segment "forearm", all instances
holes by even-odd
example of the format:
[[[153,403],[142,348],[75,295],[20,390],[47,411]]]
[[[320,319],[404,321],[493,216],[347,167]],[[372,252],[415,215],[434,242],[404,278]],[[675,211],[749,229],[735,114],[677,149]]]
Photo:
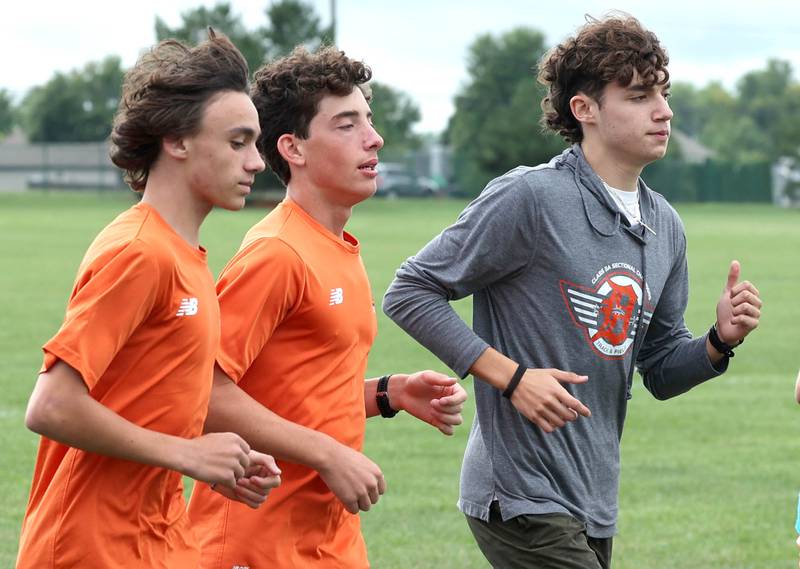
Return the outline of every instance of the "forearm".
[[[408,374],[397,373],[391,375],[388,384],[388,396],[391,407],[397,411],[405,411],[404,398],[405,387],[408,380]],[[365,409],[367,418],[375,417],[380,415],[380,410],[377,404],[377,385],[380,378],[373,378],[365,381],[364,391],[365,397]]]
[[[26,413],[26,426],[32,431],[63,444],[86,451],[140,463],[158,466],[183,472],[187,469],[189,451],[186,439],[146,429],[127,420],[91,397],[78,372],[60,360],[47,372],[40,375],[30,399]]]
[[[404,264],[384,297],[383,311],[412,337],[439,358],[462,378],[466,376],[470,367],[489,345],[473,332],[452,308],[446,291],[427,281],[408,265]]]
[[[220,369],[216,367],[208,414],[204,428],[205,432],[236,432],[254,449],[286,461],[301,464],[317,470],[328,464],[331,453],[331,446],[340,444],[333,438],[325,434],[284,419],[265,407],[240,388]]]
[[[653,358],[641,365],[644,384],[651,393],[658,399],[666,399],[679,395],[704,382],[723,373],[727,368],[728,359],[720,357],[714,362],[709,351],[707,336],[703,336],[689,340],[685,339],[671,345],[670,350],[665,354],[657,359]]]
[[[518,367],[518,363],[509,358],[491,347],[486,349],[474,363],[469,370],[475,377],[502,391],[505,389],[510,379]]]

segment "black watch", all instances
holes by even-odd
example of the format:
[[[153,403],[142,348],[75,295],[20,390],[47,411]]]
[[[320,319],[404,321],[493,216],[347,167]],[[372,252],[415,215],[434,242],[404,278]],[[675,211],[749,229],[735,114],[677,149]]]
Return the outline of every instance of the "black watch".
[[[388,392],[388,383],[391,375],[384,375],[378,380],[376,396],[376,402],[379,410],[382,417],[387,418],[392,418],[399,412],[391,407]]]
[[[742,343],[743,343],[743,340],[734,345],[727,344],[720,339],[717,329],[715,322],[709,330],[708,335],[709,341],[716,351],[730,358],[734,357],[733,349]]]

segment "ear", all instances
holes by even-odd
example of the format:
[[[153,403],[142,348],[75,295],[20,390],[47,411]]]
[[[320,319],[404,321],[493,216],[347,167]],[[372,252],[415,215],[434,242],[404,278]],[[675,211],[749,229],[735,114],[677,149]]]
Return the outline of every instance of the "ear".
[[[188,155],[188,150],[186,140],[182,137],[166,137],[162,139],[161,150],[168,155],[177,160],[184,160]]]
[[[571,98],[569,102],[570,108],[573,115],[577,121],[583,124],[592,124],[596,122],[596,112],[598,108],[597,102],[592,98],[582,92],[579,92]]]
[[[277,149],[281,156],[288,164],[296,166],[304,166],[306,161],[303,150],[303,140],[292,134],[287,133],[280,136],[276,143]]]

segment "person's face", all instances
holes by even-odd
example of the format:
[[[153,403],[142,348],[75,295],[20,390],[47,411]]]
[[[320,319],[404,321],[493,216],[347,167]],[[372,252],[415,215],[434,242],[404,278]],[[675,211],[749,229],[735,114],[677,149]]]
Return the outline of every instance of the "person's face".
[[[666,152],[670,133],[670,121],[673,115],[668,103],[670,83],[645,87],[636,73],[628,86],[611,83],[606,86],[600,101],[592,101],[593,109],[593,123],[584,128],[584,136],[594,136],[593,142],[601,146],[605,153],[628,165],[639,168],[663,157]]]
[[[249,96],[242,92],[226,91],[217,95],[206,104],[199,132],[183,139],[187,150],[187,169],[191,191],[198,199],[211,207],[220,207],[231,210],[241,209],[245,203],[245,197],[249,194],[256,174],[264,170],[265,164],[256,148],[255,142],[260,132],[257,112]]]
[[[326,95],[318,104],[318,112],[310,122],[308,138],[295,140],[302,159],[303,177],[315,190],[322,193],[328,203],[346,206],[352,206],[372,196],[377,189],[377,152],[383,145],[383,140],[372,125],[372,112],[360,88],[356,88],[347,96]]]

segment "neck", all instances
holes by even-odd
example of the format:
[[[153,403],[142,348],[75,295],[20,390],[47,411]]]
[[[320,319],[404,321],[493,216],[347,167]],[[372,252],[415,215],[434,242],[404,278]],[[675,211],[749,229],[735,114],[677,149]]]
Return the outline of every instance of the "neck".
[[[199,230],[202,223],[213,207],[207,202],[199,199],[191,190],[185,180],[175,176],[170,176],[158,171],[151,171],[146,185],[142,202],[147,204],[154,208],[161,216],[176,232],[180,236],[193,247],[199,247]]]
[[[595,143],[590,139],[585,139],[580,145],[587,161],[598,176],[609,185],[620,190],[631,191],[636,191],[638,187],[638,179],[643,169],[642,165],[631,164],[624,156],[619,156],[607,147]]]
[[[310,191],[301,184],[291,183],[287,188],[287,197],[338,238],[342,239],[345,226],[352,214],[352,206],[333,203],[326,199],[323,193]]]

